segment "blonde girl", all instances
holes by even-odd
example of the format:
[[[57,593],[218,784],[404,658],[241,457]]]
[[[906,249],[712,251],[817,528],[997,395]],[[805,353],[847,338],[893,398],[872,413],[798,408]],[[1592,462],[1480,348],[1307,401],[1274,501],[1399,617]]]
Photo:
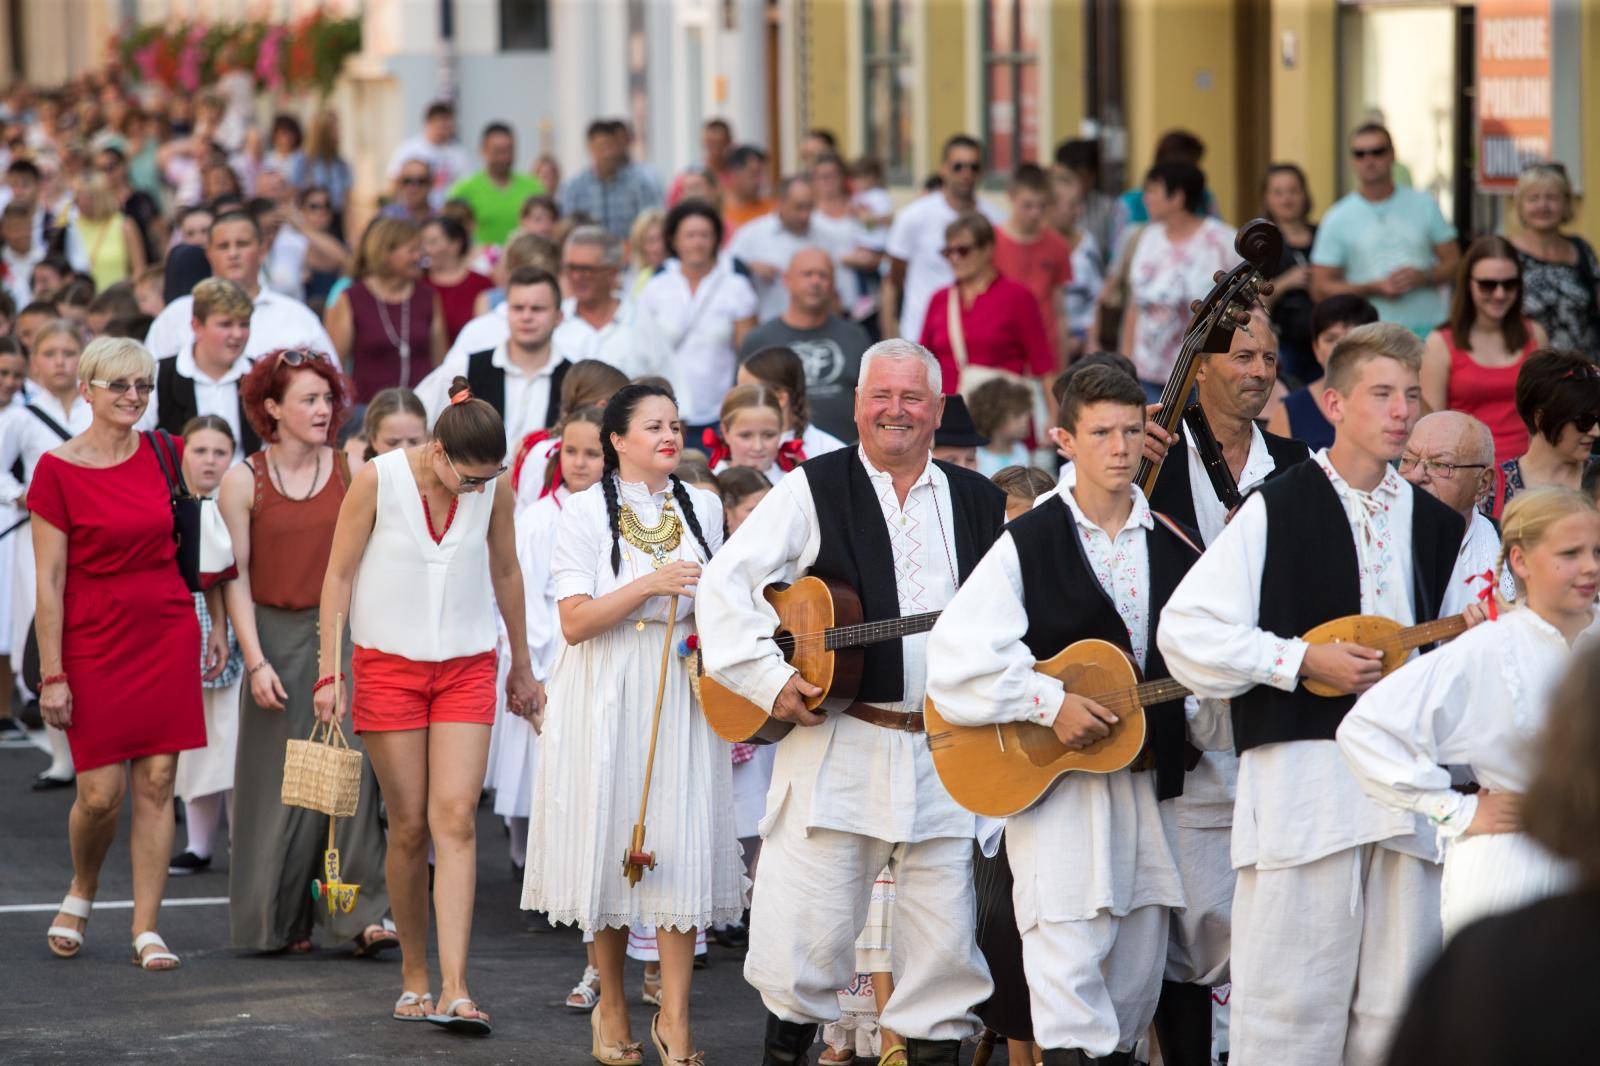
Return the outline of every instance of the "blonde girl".
[[[1338,730],[1337,741],[1364,790],[1376,801],[1397,810],[1421,814],[1447,843],[1441,889],[1441,916],[1446,938],[1477,918],[1514,909],[1565,890],[1573,880],[1568,866],[1523,831],[1520,804],[1536,772],[1534,744],[1546,721],[1551,695],[1576,654],[1593,654],[1595,600],[1600,584],[1600,511],[1590,497],[1569,488],[1542,487],[1518,495],[1504,511],[1501,565],[1515,576],[1516,603],[1440,649],[1410,662],[1363,694]],[[1468,765],[1482,790],[1471,796],[1453,790],[1446,764]]]
[[[767,476],[774,483],[784,475],[777,464],[783,421],[783,407],[775,392],[762,385],[739,385],[727,391],[720,409],[720,436],[709,429],[704,436],[704,442],[712,447],[711,462],[712,473],[717,474],[732,466],[749,467]]]

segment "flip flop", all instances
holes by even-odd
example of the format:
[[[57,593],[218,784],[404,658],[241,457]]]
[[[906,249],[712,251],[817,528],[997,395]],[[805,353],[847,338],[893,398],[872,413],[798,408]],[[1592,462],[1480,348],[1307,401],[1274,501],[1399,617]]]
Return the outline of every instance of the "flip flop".
[[[392,1016],[394,1020],[405,1022],[423,1022],[429,1020],[429,1012],[425,1009],[422,1014],[401,1014],[401,1008],[421,1004],[432,1005],[434,997],[429,993],[420,994],[406,990],[396,1001]]]
[[[476,1014],[484,1015],[470,997],[461,997],[449,1002],[441,1014],[431,1014],[426,1017],[427,1021],[457,1034],[485,1037],[491,1034],[492,1028],[486,1016],[480,1017],[466,1017],[456,1012],[464,1004],[469,1006]]]

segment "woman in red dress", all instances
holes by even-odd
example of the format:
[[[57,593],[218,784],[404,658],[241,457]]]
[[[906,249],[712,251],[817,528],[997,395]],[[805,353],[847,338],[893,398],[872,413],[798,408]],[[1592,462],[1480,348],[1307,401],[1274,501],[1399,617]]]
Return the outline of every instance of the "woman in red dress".
[[[174,828],[172,798],[177,752],[206,746],[199,666],[192,651],[201,640],[193,602],[177,567],[170,495],[150,437],[134,430],[148,403],[156,365],[147,350],[131,339],[103,338],[86,347],[78,366],[80,387],[94,414],[90,428],[39,459],[28,494],[38,575],[36,624],[42,671],[40,710],[46,721],[66,732],[77,770],[77,794],[68,823],[75,877],[48,939],[50,950],[61,958],[78,955],[103,861],[115,834],[120,808],[131,778],[134,960],[147,970],[172,969],[180,963],[155,930],[164,890]],[[208,673],[215,675],[225,659],[226,627],[217,628],[207,650]]]

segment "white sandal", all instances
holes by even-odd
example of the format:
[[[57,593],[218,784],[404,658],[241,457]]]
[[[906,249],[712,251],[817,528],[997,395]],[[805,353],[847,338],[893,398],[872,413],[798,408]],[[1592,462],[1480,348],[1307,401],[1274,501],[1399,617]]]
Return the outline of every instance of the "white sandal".
[[[580,981],[569,993],[564,1005],[569,1009],[586,1013],[593,1011],[598,1003],[599,995],[600,975],[597,968],[587,966]]]
[[[133,940],[133,964],[146,971],[156,971],[175,970],[182,964],[178,956],[170,952],[162,937],[156,931],[146,931]],[[152,963],[170,961],[172,966],[156,966]],[[159,950],[144,954],[145,949],[156,946]]]
[[[47,943],[52,953],[60,958],[68,959],[76,957],[81,951],[84,940],[84,930],[75,929],[59,925],[52,925],[47,931]],[[86,924],[91,915],[92,901],[69,893],[63,900],[58,913],[84,920]],[[58,939],[70,941],[74,945],[71,950],[62,949],[54,942]]]
[[[410,991],[404,991],[395,1004],[392,1016],[394,1020],[405,1022],[422,1022],[428,1020],[428,1015],[433,1014],[432,1007],[434,1000],[432,993],[424,993],[420,994]],[[423,1005],[423,1012],[419,1014],[405,1014],[401,1013],[402,1008],[417,1005]]]

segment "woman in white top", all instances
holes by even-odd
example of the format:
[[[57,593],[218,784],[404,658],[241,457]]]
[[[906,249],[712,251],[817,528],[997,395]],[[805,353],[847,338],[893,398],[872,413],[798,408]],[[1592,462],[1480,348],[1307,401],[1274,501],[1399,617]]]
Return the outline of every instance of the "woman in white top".
[[[776,346],[760,350],[747,358],[740,366],[736,380],[738,385],[763,385],[775,392],[782,406],[783,430],[780,440],[780,453],[796,463],[845,447],[843,441],[810,422],[806,391],[805,363],[791,347]]]
[[[1569,867],[1523,831],[1519,807],[1535,773],[1533,742],[1545,724],[1551,694],[1569,667],[1576,644],[1593,639],[1597,585],[1600,581],[1600,512],[1588,496],[1566,488],[1544,487],[1515,497],[1504,513],[1502,563],[1515,574],[1519,602],[1497,620],[1482,624],[1438,650],[1412,661],[1367,691],[1339,726],[1337,742],[1364,790],[1380,804],[1427,815],[1445,844],[1441,916],[1447,939],[1469,922],[1562,892],[1570,883]],[[1445,764],[1467,765],[1483,791],[1471,796],[1453,790]]]
[[[605,408],[601,437],[605,460],[601,483],[569,498],[561,511],[552,567],[565,647],[559,652],[550,683],[550,707],[534,794],[522,906],[595,933],[601,1000],[592,1017],[594,1058],[604,1063],[641,1063],[641,1046],[631,1041],[621,980],[629,924],[656,926],[661,956],[661,1011],[651,1023],[651,1036],[667,1066],[699,1064],[689,1026],[688,1001],[696,929],[739,920],[745,904],[740,853],[733,833],[730,746],[716,737],[696,708],[691,679],[694,598],[701,567],[720,544],[724,517],[715,494],[686,485],[675,477],[683,442],[677,410],[666,389],[637,383],[617,391]],[[656,865],[631,886],[622,869],[644,787],[651,718],[664,648],[671,641],[653,765],[645,848],[655,853]]]
[[[317,714],[325,721],[344,711],[334,696],[343,683],[333,648],[338,616],[349,613],[355,681],[353,728],[363,735],[388,808],[389,834],[386,869],[392,909],[402,949],[402,994],[391,1013],[397,1021],[431,1021],[455,1032],[488,1036],[490,1020],[467,993],[466,972],[476,874],[475,812],[482,787],[496,702],[496,603],[507,627],[512,661],[506,684],[508,706],[538,728],[544,693],[533,677],[525,632],[524,591],[515,548],[512,489],[503,478],[506,442],[503,423],[491,404],[472,398],[466,379],[457,378],[430,442],[378,456],[356,475],[341,507],[320,601],[321,667],[314,690]],[[436,862],[434,889],[443,1010],[433,1011],[427,968],[428,888],[427,854],[431,839]]]
[[[667,336],[681,388],[679,396],[686,425],[686,440],[697,443],[701,431],[716,422],[718,405],[735,378],[737,349],[756,322],[758,299],[754,287],[729,256],[719,255],[724,233],[721,217],[705,201],[685,200],[667,214],[663,230],[671,257],[645,286],[638,299]]]

